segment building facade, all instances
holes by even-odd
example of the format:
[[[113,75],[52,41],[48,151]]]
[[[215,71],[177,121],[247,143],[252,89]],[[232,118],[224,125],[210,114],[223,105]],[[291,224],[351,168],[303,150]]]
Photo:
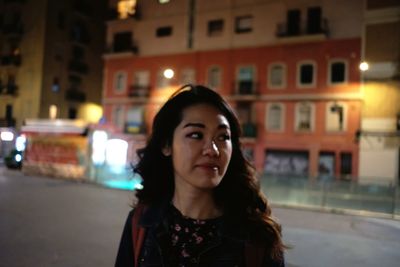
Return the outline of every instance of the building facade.
[[[369,69],[362,74],[362,82],[364,99],[362,115],[362,126],[359,134],[360,146],[360,168],[359,175],[362,180],[378,179],[398,186],[400,179],[400,107],[400,2],[391,0],[380,1],[376,0],[368,0],[365,5],[363,34],[362,59],[369,63]]]
[[[244,135],[242,142],[245,154],[255,165],[258,171],[276,175],[288,175],[313,179],[356,179],[359,171],[359,144],[357,137],[361,124],[363,97],[359,67],[361,57],[364,1],[266,0],[215,1],[205,0],[135,1],[109,1],[110,14],[114,14],[107,23],[107,51],[104,55],[103,107],[106,120],[115,124],[121,131],[130,132],[140,139],[150,131],[151,120],[171,87],[191,83],[205,84],[222,94],[235,108],[241,122]],[[172,69],[176,75],[168,80],[163,74],[166,69]]]
[[[103,70],[101,55],[104,51],[104,37],[105,31],[104,22],[107,5],[107,1],[89,0],[72,1],[66,0],[57,1],[39,0],[1,0],[0,6],[0,124],[4,127],[20,127],[26,118],[75,118],[85,116],[80,113],[84,103],[92,103],[98,114],[100,109],[102,74]]]

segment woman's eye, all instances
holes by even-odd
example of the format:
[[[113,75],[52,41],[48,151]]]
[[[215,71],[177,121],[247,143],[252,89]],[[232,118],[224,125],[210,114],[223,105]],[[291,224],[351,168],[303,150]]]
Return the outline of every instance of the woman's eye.
[[[224,134],[220,136],[220,140],[224,141],[232,139],[231,138],[229,134]]]
[[[203,133],[198,132],[194,132],[187,135],[187,136],[194,139],[201,139],[203,135],[201,134]]]

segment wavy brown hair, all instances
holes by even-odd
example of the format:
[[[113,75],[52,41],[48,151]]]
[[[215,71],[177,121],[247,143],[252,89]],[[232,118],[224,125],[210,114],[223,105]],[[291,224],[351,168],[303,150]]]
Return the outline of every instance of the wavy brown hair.
[[[257,243],[263,243],[270,249],[269,253],[273,259],[277,259],[283,255],[284,246],[281,237],[281,226],[271,218],[271,209],[266,198],[261,191],[254,168],[243,156],[240,143],[241,130],[240,125],[235,113],[226,101],[218,94],[209,88],[199,85],[186,85],[176,91],[162,107],[154,118],[152,132],[145,147],[138,151],[139,161],[133,170],[141,176],[143,188],[136,193],[139,202],[149,205],[163,201],[171,201],[174,191],[174,171],[171,157],[166,157],[161,150],[167,145],[171,146],[175,129],[182,120],[184,110],[188,107],[198,104],[207,104],[217,108],[226,118],[230,124],[232,148],[232,155],[225,175],[221,182],[214,190],[214,198],[216,203],[223,211],[228,220],[235,225],[245,226],[250,232],[250,239]]]

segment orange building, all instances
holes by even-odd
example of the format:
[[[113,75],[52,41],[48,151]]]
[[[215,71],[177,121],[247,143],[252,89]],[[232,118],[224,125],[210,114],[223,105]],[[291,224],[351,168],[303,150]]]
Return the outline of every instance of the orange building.
[[[360,127],[363,95],[358,66],[361,59],[362,0],[352,1],[342,1],[340,6],[335,5],[336,1],[289,1],[194,1],[173,0],[169,1],[110,1],[110,7],[118,7],[122,18],[116,18],[108,22],[107,36],[108,50],[104,56],[105,62],[103,97],[104,116],[106,120],[114,123],[122,131],[129,132],[141,138],[150,131],[151,120],[158,108],[169,93],[168,88],[189,83],[205,84],[219,92],[235,107],[243,128],[243,149],[259,171],[277,175],[307,176],[313,178],[338,178],[351,179],[358,175],[359,147],[356,134]],[[176,73],[172,79],[165,78],[162,73],[169,68]]]

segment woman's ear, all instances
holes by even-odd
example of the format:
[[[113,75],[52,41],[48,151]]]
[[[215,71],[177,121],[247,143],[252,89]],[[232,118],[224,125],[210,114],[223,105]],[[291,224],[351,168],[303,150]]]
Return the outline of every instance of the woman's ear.
[[[163,155],[167,157],[170,156],[171,156],[172,153],[171,148],[169,145],[165,145],[162,150]]]

